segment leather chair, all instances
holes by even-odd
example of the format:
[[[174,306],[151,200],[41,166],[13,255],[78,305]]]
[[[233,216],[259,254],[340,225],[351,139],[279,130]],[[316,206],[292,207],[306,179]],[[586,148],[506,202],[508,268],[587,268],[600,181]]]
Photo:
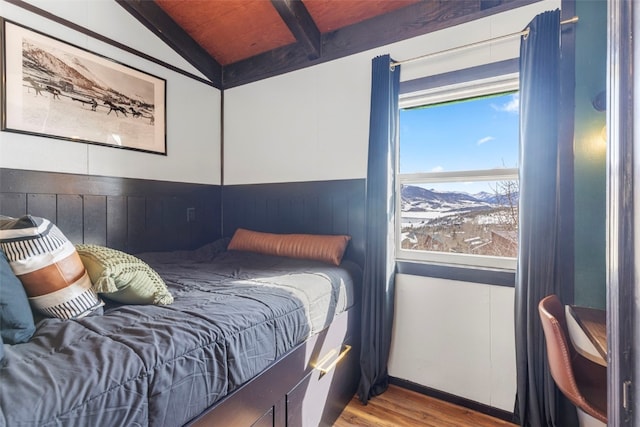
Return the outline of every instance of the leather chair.
[[[590,361],[577,353],[568,340],[568,331],[566,322],[564,306],[556,295],[549,295],[539,302],[538,309],[545,336],[548,360],[551,374],[557,386],[561,391],[578,409],[578,416],[581,426],[602,426],[607,424],[607,377],[606,368]]]

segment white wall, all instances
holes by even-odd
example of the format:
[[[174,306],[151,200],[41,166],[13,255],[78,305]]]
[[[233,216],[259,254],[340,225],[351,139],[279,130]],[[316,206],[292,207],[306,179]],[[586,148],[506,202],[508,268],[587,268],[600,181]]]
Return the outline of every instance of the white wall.
[[[366,170],[368,125],[369,70],[359,67],[359,57],[350,57],[225,91],[224,156],[225,171],[224,184],[238,184],[361,178]]]
[[[0,0],[0,14],[7,19],[128,65],[166,80],[167,156],[7,132],[0,132],[0,167],[111,176],[212,184],[220,184],[220,91],[210,86],[85,35],[8,3]],[[203,77],[199,72],[131,16],[113,0],[30,0],[31,4],[179,68],[199,77]]]
[[[515,378],[516,373],[513,314],[514,310],[514,288],[503,287],[440,279],[430,279],[408,275],[398,274],[396,280],[395,318],[389,368],[390,375],[491,406],[509,411],[513,411],[516,387]]]
[[[388,52],[396,60],[402,60],[515,32],[521,31],[536,14],[561,7],[559,0],[551,0],[532,4],[519,9],[337,60],[225,91],[224,184],[241,184],[362,178],[366,176],[369,117],[371,58]],[[508,411],[513,411],[516,385],[513,317],[514,289],[398,274],[393,338],[389,368],[390,375]],[[403,66],[401,77],[403,81],[517,57],[519,53],[519,38],[509,41],[435,57],[429,60]]]

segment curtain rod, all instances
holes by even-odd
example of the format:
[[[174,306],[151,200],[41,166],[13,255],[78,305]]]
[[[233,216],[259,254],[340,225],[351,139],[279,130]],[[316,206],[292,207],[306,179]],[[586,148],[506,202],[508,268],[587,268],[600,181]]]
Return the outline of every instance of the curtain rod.
[[[436,52],[417,57],[412,58],[405,60],[393,62],[391,64],[391,69],[393,70],[395,66],[406,64],[443,54],[478,46],[494,42],[513,38],[523,36],[527,37],[530,31],[528,27],[521,31],[485,40]],[[561,25],[570,24],[578,22],[579,18],[578,15],[560,22]]]

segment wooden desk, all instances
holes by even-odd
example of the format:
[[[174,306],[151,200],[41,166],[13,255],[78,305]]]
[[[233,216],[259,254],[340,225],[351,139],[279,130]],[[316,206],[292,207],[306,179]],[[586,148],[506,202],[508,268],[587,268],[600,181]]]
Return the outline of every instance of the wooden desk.
[[[588,359],[603,366],[607,366],[607,348],[606,325],[606,311],[597,309],[577,306],[572,306],[566,305],[566,312],[567,324],[569,331],[569,335],[574,346],[579,353]]]

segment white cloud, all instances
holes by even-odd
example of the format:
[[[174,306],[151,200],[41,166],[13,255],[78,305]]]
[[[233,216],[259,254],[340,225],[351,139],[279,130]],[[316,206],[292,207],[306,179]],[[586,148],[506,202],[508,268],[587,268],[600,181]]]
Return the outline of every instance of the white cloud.
[[[495,138],[491,136],[487,136],[477,141],[477,145],[481,145],[487,142],[494,140]]]
[[[430,171],[433,172],[443,172],[444,170],[445,169],[441,166],[437,166],[435,167]]]
[[[506,103],[499,105],[492,104],[492,108],[493,108],[497,111],[512,113],[519,113],[519,92],[512,95],[510,100]]]

